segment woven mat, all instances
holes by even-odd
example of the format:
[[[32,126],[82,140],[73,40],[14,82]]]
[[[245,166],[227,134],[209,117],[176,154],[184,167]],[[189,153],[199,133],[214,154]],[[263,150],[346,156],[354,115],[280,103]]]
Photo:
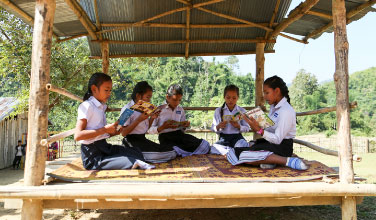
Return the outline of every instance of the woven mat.
[[[120,182],[290,182],[314,180],[320,179],[325,175],[337,173],[333,169],[317,161],[306,161],[310,166],[309,170],[303,171],[294,170],[290,168],[278,166],[274,169],[263,170],[258,167],[247,165],[233,166],[225,159],[221,156],[217,155],[195,155],[190,157],[178,158],[167,163],[155,164],[157,169],[147,170],[103,170],[99,171],[95,170],[85,170],[82,165],[82,162],[80,158],[71,163],[67,164],[52,172],[46,175],[65,181],[74,182],[96,182],[101,181],[109,182],[113,181]]]

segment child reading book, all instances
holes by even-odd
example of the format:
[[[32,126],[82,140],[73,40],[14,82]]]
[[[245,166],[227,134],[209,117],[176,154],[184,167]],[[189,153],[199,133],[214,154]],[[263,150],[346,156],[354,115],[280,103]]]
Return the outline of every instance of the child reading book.
[[[112,88],[112,81],[110,76],[103,73],[95,73],[90,77],[88,85],[88,90],[84,97],[84,102],[79,105],[76,128],[74,135],[74,139],[81,142],[81,156],[84,168],[88,170],[110,170],[136,168],[147,169],[154,168],[154,166],[146,163],[141,152],[135,148],[126,147],[110,144],[106,142],[106,138],[114,135],[118,135],[122,130],[116,131],[116,129],[118,122],[111,124],[107,124],[106,120],[105,111],[107,107],[105,103],[106,103],[110,96]]]
[[[245,113],[245,109],[241,107],[236,104],[238,100],[239,96],[239,88],[234,85],[227,85],[224,90],[224,97],[225,101],[222,106],[216,109],[214,115],[212,127],[212,130],[218,134],[219,134],[219,141],[212,145],[211,152],[213,154],[220,154],[225,155],[230,148],[237,147],[244,147],[249,146],[247,142],[244,138],[241,133],[249,131],[249,125],[245,121],[240,118],[240,113]]]
[[[166,145],[174,148],[178,155],[183,157],[195,154],[206,154],[210,149],[210,145],[206,140],[200,139],[188,134],[184,133],[183,129],[190,125],[189,121],[186,122],[185,123],[186,119],[185,113],[183,108],[179,105],[181,101],[183,93],[181,86],[177,84],[169,85],[166,96],[166,104],[161,106],[161,112],[158,118],[155,119],[149,131],[149,133],[159,134],[159,140],[161,145]],[[183,128],[177,126],[173,121],[180,122],[185,122],[184,124]]]
[[[276,164],[288,166],[294,169],[303,170],[308,168],[306,164],[300,159],[296,157],[291,157],[293,152],[293,139],[296,133],[296,113],[290,104],[289,91],[284,81],[279,76],[274,76],[265,80],[263,90],[265,100],[271,105],[269,113],[269,117],[276,124],[264,130],[256,120],[252,117],[243,116],[243,119],[247,122],[254,132],[260,134],[263,138],[258,140],[254,143],[251,142],[250,147],[242,148],[238,148],[233,151],[230,151],[227,157],[230,162],[235,165],[241,163],[246,163],[256,165],[263,164]],[[253,160],[253,156],[263,154],[264,160]],[[269,165],[263,165],[262,167],[267,168]]]
[[[147,162],[156,163],[166,162],[172,159],[176,158],[176,153],[172,147],[173,146],[161,145],[156,143],[146,138],[145,134],[146,134],[155,118],[158,117],[159,112],[157,108],[153,105],[149,103],[152,97],[153,89],[146,81],[142,81],[137,83],[133,90],[132,95],[132,100],[121,109],[121,114],[130,109],[134,110],[127,121],[123,125],[124,127],[122,131],[122,135],[124,136],[123,143],[126,146],[140,149],[144,157]]]

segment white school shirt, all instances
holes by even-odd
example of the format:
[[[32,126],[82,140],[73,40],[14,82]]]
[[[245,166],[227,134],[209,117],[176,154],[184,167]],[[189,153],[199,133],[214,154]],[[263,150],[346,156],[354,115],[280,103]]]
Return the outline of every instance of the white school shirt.
[[[250,130],[248,123],[243,120],[239,120],[240,125],[240,129],[236,128],[229,123],[227,123],[225,128],[221,129],[218,131],[216,127],[216,126],[224,120],[221,118],[221,114],[220,112],[222,107],[218,107],[215,111],[212,125],[211,130],[217,133],[217,134],[221,133],[226,134],[236,134],[240,133],[247,132]],[[234,115],[239,112],[241,113],[245,113],[246,111],[245,109],[237,105],[235,105],[234,110],[230,111],[226,103],[223,109],[223,115]]]
[[[16,156],[23,156],[22,151],[22,146],[17,146],[17,151]]]
[[[170,120],[174,120],[179,122],[184,121],[186,121],[186,117],[184,109],[179,105],[173,110],[170,108],[168,104],[166,104],[161,106],[161,111],[158,118],[155,119],[149,131],[150,134],[158,134],[158,127],[160,127],[165,121]],[[161,131],[160,133],[165,133],[179,130],[182,128],[178,128],[172,129],[174,128],[169,128]]]
[[[106,119],[105,111],[107,107],[108,106],[100,102],[93,96],[90,97],[90,98],[79,105],[78,109],[78,113],[77,120],[83,119],[87,119],[87,124],[85,130],[95,130],[103,127],[107,124]],[[106,133],[90,139],[85,140],[81,140],[80,143],[85,144],[90,144],[96,141],[108,138],[110,135]]]
[[[149,128],[149,118],[146,119],[138,124],[129,134],[146,134]],[[130,117],[124,124],[123,126],[128,126],[134,122],[142,113],[138,112],[139,111],[134,111],[134,112]],[[120,115],[124,112],[127,107],[128,109],[134,105],[136,103],[132,100],[124,106],[121,110],[121,114]]]
[[[263,138],[270,142],[274,144],[280,144],[283,139],[290,139],[295,138],[296,132],[296,113],[290,104],[288,103],[286,98],[284,96],[277,105],[271,105],[269,115],[270,119],[275,123],[275,125],[266,129],[265,129],[264,133]]]

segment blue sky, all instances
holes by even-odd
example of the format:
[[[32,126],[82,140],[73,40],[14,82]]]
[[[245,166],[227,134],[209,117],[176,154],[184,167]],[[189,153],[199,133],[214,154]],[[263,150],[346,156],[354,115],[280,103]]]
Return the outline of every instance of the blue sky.
[[[315,75],[319,82],[333,80],[333,76],[335,68],[334,47],[334,37],[333,33],[324,33],[321,37],[315,40],[310,39],[308,44],[302,44],[282,37],[278,37],[274,48],[275,54],[265,54],[265,78],[275,75],[282,77],[286,83],[291,83],[296,74],[300,69],[304,69],[309,72]],[[347,25],[347,30],[349,46],[349,74],[376,66],[376,12],[369,12],[366,16],[359,20]],[[255,55],[242,55],[238,57],[240,66],[239,74],[245,74],[251,72],[255,77]],[[301,1],[297,0],[293,0],[290,9],[295,8]],[[218,56],[215,61],[223,62],[227,56]],[[205,60],[212,61],[213,57],[204,57]],[[303,37],[298,36],[299,40]]]

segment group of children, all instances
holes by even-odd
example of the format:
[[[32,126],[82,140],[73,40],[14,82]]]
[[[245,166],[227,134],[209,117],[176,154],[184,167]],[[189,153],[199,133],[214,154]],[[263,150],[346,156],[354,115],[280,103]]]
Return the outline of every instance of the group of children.
[[[167,90],[165,103],[159,106],[160,111],[156,111],[150,114],[134,112],[125,123],[119,126],[117,122],[107,125],[105,113],[107,107],[105,103],[109,99],[112,88],[112,82],[111,77],[103,73],[94,73],[89,80],[88,90],[84,97],[84,101],[79,107],[75,134],[74,139],[81,142],[81,155],[84,167],[89,170],[144,169],[151,169],[156,167],[151,164],[166,162],[179,156],[184,157],[197,154],[221,154],[233,165],[244,164],[259,165],[263,168],[273,168],[275,164],[287,166],[299,170],[304,170],[308,168],[301,159],[292,156],[292,148],[296,130],[296,114],[289,102],[288,88],[281,78],[274,76],[265,80],[263,90],[265,99],[271,106],[268,116],[274,121],[275,125],[264,130],[260,126],[257,121],[244,115],[245,110],[236,104],[239,97],[239,88],[234,85],[225,86],[224,95],[225,103],[215,110],[212,128],[219,136],[219,141],[212,146],[206,141],[185,133],[182,127],[172,121],[183,122],[183,127],[189,127],[184,110],[180,105],[183,94],[181,86],[177,84],[170,85]],[[153,89],[145,80],[136,84],[129,102],[122,108],[122,112],[136,103],[140,100],[150,102],[152,97]],[[263,138],[255,141],[247,142],[241,133],[251,131],[260,134]],[[106,138],[119,134],[123,136],[123,146],[106,143]],[[159,144],[149,140],[145,137],[145,133],[158,134]],[[223,120],[224,115],[238,116],[240,120]]]

